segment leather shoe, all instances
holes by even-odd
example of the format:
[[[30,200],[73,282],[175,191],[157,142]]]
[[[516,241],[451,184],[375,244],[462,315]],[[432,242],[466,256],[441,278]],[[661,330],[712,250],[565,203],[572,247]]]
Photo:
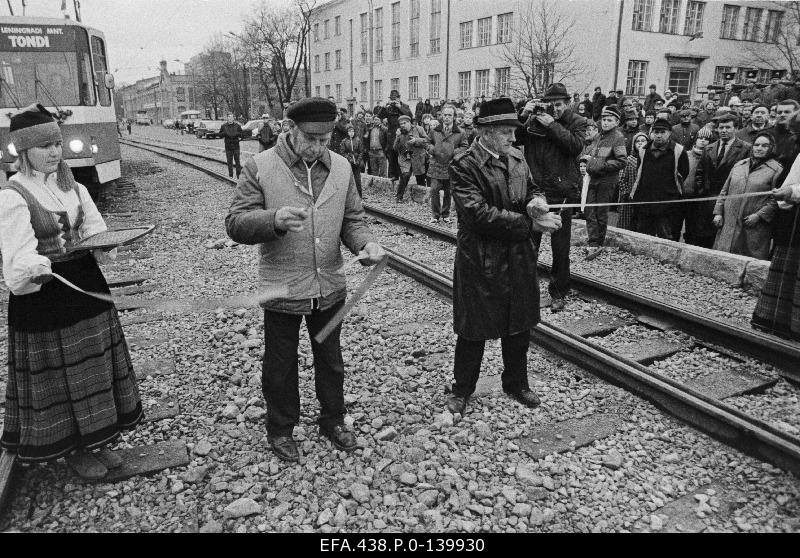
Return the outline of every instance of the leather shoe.
[[[466,398],[450,393],[447,398],[446,403],[446,407],[448,411],[452,414],[461,414],[463,417],[466,407]]]
[[[540,401],[534,392],[529,389],[523,389],[517,392],[511,392],[505,391],[509,396],[528,408],[535,408],[540,405]]]
[[[349,430],[343,425],[339,424],[330,429],[320,427],[320,432],[331,441],[336,448],[343,451],[352,451],[358,448],[355,436],[353,432]]]
[[[270,437],[269,442],[272,449],[279,458],[285,461],[294,462],[299,462],[299,454],[296,443],[291,436],[278,436],[276,437]]]

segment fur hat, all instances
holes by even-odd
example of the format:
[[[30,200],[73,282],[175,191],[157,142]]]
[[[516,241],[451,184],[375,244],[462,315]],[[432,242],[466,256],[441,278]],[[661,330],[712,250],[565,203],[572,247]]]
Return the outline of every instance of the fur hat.
[[[328,133],[332,131],[339,113],[335,103],[320,97],[303,98],[290,106],[286,113],[287,118],[291,119],[299,129],[306,133],[321,134]]]

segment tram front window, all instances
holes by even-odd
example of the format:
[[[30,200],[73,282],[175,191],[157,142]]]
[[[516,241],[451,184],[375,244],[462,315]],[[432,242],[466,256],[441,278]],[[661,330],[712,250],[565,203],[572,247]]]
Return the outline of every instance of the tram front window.
[[[17,103],[22,107],[37,101],[49,106],[56,104],[60,106],[94,105],[94,89],[91,83],[81,76],[92,75],[87,69],[80,68],[77,54],[73,52],[0,52],[0,106],[10,107]],[[85,60],[80,61],[88,66],[88,54]]]

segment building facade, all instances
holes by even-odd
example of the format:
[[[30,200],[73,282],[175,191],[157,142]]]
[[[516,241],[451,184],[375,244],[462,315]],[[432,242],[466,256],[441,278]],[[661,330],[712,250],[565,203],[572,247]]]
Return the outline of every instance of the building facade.
[[[397,89],[404,100],[413,104],[420,100],[471,99],[487,96],[537,94],[551,81],[562,81],[571,92],[591,92],[594,87],[621,89],[628,95],[643,96],[652,82],[661,93],[666,89],[699,100],[709,84],[721,83],[724,71],[737,71],[740,82],[748,69],[758,69],[764,82],[770,69],[782,69],[782,59],[774,43],[784,16],[781,3],[751,1],[629,0],[332,0],[314,9],[309,44],[312,95],[333,96],[340,106],[369,108],[387,99],[391,90]],[[546,64],[531,64],[532,55],[543,58],[534,45],[545,29],[555,38],[563,31],[564,38],[557,50],[545,54]]]
[[[195,90],[192,75],[183,75],[167,72],[167,61],[160,61],[160,75],[141,79],[131,85],[126,86],[119,89],[119,96],[122,101],[123,114],[127,118],[134,118],[139,111],[145,111],[154,123],[160,123],[167,119],[175,119],[180,113],[195,108]]]

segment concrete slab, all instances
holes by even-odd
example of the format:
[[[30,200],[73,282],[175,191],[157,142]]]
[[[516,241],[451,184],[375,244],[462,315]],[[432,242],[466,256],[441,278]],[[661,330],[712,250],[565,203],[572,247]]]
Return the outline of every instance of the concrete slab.
[[[675,323],[662,318],[644,314],[637,316],[636,317],[636,321],[648,327],[662,331],[668,331],[678,329]]]
[[[155,286],[129,285],[131,286],[121,287],[111,289],[111,294],[114,296],[130,296],[139,294],[152,292]]]
[[[157,400],[153,400],[151,404],[143,402],[145,417],[144,422],[154,422],[168,418],[176,417],[180,412],[180,406],[177,398],[173,396],[169,396]]]
[[[126,336],[126,340],[128,345],[131,350],[139,349],[140,350],[148,349],[168,343],[169,338],[164,336],[160,336],[149,338],[134,336]]]
[[[604,315],[602,316],[595,316],[583,318],[563,324],[561,327],[573,333],[583,337],[596,336],[602,336],[610,333],[623,326],[629,325],[634,322],[615,316]]]
[[[743,492],[733,489],[728,489],[719,484],[714,483],[704,486],[697,490],[654,511],[652,515],[665,516],[661,531],[674,533],[679,532],[697,533],[702,532],[707,528],[706,517],[714,516],[728,516],[741,505],[736,501],[743,496]],[[639,529],[640,532],[649,529]]]
[[[145,446],[117,450],[113,452],[123,458],[123,465],[118,468],[110,470],[102,482],[118,482],[135,476],[151,474],[169,468],[181,467],[187,465],[190,461],[185,442],[181,440],[177,441],[167,441]]]
[[[135,373],[137,379],[141,380],[149,376],[155,377],[175,373],[175,361],[171,358],[166,359],[152,359],[141,361],[134,361],[133,365]]]
[[[721,400],[727,398],[746,394],[759,393],[767,390],[778,382],[778,378],[767,378],[739,370],[725,370],[700,377],[686,382],[686,386]]]
[[[765,284],[771,262],[763,260],[751,259],[746,265],[743,281],[743,287],[751,289],[755,291],[760,292]]]
[[[747,264],[753,259],[748,257],[687,245],[682,245],[681,251],[675,263],[679,269],[696,273],[703,276],[712,277],[736,287],[742,286]]]
[[[530,436],[518,440],[518,446],[534,459],[540,459],[550,454],[574,450],[616,433],[624,423],[623,417],[612,414],[596,414],[591,416],[578,419],[571,419],[534,428]]]
[[[627,344],[623,346],[613,348],[613,352],[642,364],[649,364],[656,360],[664,359],[685,349],[691,348],[691,346],[675,342],[658,339],[644,339],[632,344]]]

